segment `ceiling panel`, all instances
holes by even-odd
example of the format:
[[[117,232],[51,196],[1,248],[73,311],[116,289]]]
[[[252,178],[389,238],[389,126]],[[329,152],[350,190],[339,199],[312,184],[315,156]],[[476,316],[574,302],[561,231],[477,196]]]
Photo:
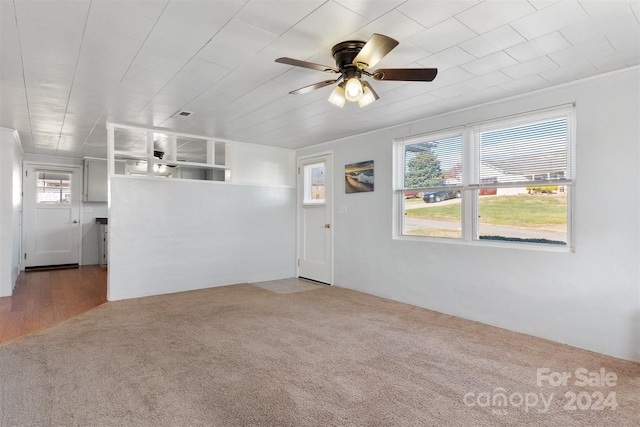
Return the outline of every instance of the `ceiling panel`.
[[[271,1],[249,2],[239,11],[236,17],[239,20],[270,33],[277,35],[281,35],[307,16],[324,3],[324,0],[310,0],[306,1],[291,2],[283,1]]]
[[[398,10],[422,25],[426,28],[431,28],[480,3],[479,0],[462,1],[458,0],[453,1],[449,0],[440,0],[438,1],[409,1],[399,6]]]
[[[436,53],[471,39],[478,35],[456,19],[452,18],[426,30],[410,39],[424,49],[432,53]]]
[[[517,19],[533,14],[536,10],[527,0],[511,0],[509,1],[485,1],[470,8],[456,15],[457,19],[478,34],[482,34],[505,25]]]
[[[509,25],[505,25],[488,32],[482,35],[461,43],[460,47],[469,53],[479,58],[496,52],[504,50],[510,47],[524,43],[526,40]]]
[[[18,0],[0,2],[0,126],[17,129],[27,153],[100,157],[106,154],[106,121],[156,127],[193,134],[292,148],[306,146],[465,107],[640,64],[640,7],[637,1],[555,0],[441,0],[383,0],[375,1],[343,0],[230,0],[102,1]],[[398,39],[401,44],[380,61],[377,67],[437,67],[439,73],[433,82],[370,81],[381,99],[364,109],[350,103],[341,109],[326,101],[334,85],[302,95],[290,95],[288,91],[340,76],[274,62],[281,55],[333,66],[332,46],[343,40],[367,40],[375,32]],[[182,108],[194,114],[183,119],[171,117]]]
[[[515,46],[505,49],[505,52],[518,61],[523,62],[534,59],[538,57],[547,55],[554,52],[568,48],[572,46],[562,34],[556,31]]]
[[[586,21],[589,17],[581,6],[578,1],[564,0],[555,3],[541,10],[517,20],[510,24],[513,28],[529,40],[570,26],[582,21]]]

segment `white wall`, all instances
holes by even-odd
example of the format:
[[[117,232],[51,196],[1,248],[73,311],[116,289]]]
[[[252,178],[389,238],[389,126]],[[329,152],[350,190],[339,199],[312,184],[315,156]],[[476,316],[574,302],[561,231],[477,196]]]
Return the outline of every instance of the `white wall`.
[[[22,199],[21,195],[22,177],[22,148],[19,137],[16,131],[10,129],[0,128],[0,297],[12,295],[12,291],[20,271],[21,261],[21,219]]]
[[[328,143],[298,151],[298,157],[328,150],[334,151],[335,212],[334,229],[334,284],[365,292],[625,359],[640,361],[640,191],[632,186],[640,182],[639,124],[640,104],[639,69],[635,67],[625,71],[470,109],[427,119],[407,125]],[[576,102],[577,130],[575,197],[575,254],[534,250],[392,239],[393,190],[392,185],[392,140],[397,138],[564,104]],[[375,191],[370,193],[344,194],[342,165],[365,160],[375,160]],[[339,214],[339,207],[347,205],[348,214]]]
[[[231,143],[227,148],[227,159],[226,163],[231,169],[231,182],[239,184],[243,183],[254,184],[267,183],[271,186],[280,186],[293,187],[296,185],[295,178],[295,151],[267,146],[245,143]]]
[[[267,150],[271,155],[264,157],[265,150],[243,150],[241,158],[238,151],[233,151],[232,176],[243,177],[242,184],[202,181],[138,178],[115,176],[110,179],[109,234],[109,269],[108,300],[114,300],[240,283],[270,280],[292,277],[295,273],[295,187],[283,185],[295,181],[295,154],[288,150]],[[264,168],[280,171],[271,175],[261,173]]]

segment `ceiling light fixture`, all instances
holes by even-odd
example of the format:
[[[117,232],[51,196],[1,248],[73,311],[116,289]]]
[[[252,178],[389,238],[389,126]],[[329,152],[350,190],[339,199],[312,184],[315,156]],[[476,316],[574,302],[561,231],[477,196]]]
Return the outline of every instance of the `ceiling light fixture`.
[[[343,108],[346,102],[345,91],[344,87],[346,83],[342,82],[333,90],[328,100],[332,103],[341,108]]]
[[[428,82],[433,81],[439,71],[435,68],[385,68],[368,71],[392,50],[397,46],[399,42],[390,37],[380,34],[373,34],[367,42],[355,40],[340,42],[332,47],[332,55],[336,63],[335,67],[305,61],[287,57],[281,57],[274,60],[279,63],[340,75],[337,79],[329,79],[291,91],[290,94],[304,94],[326,86],[338,83],[340,85],[330,94],[329,101],[342,108],[347,101],[358,102],[360,108],[370,104],[379,98],[369,83],[361,79],[362,75],[381,81],[418,81]]]
[[[358,102],[358,103],[361,108],[366,106],[379,99],[379,97],[372,87],[367,81],[363,81],[363,93]]]
[[[345,90],[345,96],[348,101],[353,102],[359,101],[363,94],[363,88],[360,79],[356,77],[352,77],[346,81]]]

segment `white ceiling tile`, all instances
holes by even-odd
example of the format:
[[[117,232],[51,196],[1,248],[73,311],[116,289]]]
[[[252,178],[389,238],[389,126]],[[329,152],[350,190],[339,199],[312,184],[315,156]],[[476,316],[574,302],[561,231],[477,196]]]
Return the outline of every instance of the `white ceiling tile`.
[[[73,0],[63,1],[31,0],[33,1],[18,1],[14,2],[18,18],[20,22],[20,26],[28,21],[34,25],[46,26],[66,31],[79,27],[80,31],[84,25],[90,5],[90,2],[78,2]]]
[[[276,1],[268,1],[248,2],[240,11],[235,18],[273,34],[280,35],[303,19],[322,4],[323,0],[306,1],[288,2],[280,0]]]
[[[561,66],[568,65],[575,62],[580,62],[586,58],[591,60],[595,60],[613,53],[614,49],[607,40],[603,38],[601,40],[584,43],[580,45],[550,54],[549,57]]]
[[[505,53],[501,51],[462,65],[461,68],[477,76],[478,76],[507,67],[509,67],[517,64],[517,61]]]
[[[534,39],[516,46],[506,49],[506,53],[508,54],[518,61],[523,62],[558,51],[568,48],[572,46],[559,32],[553,32]]]
[[[631,8],[638,22],[640,22],[640,2],[633,0],[629,2]]]
[[[635,30],[635,37],[637,40],[640,27],[633,13],[629,7],[623,8],[614,8],[610,11],[580,22],[570,26],[561,30],[562,34],[571,44],[576,45],[592,40],[595,34],[599,36],[606,34],[615,33],[628,30],[631,31]]]
[[[329,47],[340,41],[345,37],[368,23],[367,19],[334,2],[327,2],[291,28],[275,41],[272,45],[280,54],[277,56],[288,56],[304,60]]]
[[[256,56],[242,51],[236,50],[232,45],[228,46],[217,44],[213,41],[205,46],[202,50],[197,53],[197,57],[207,61],[213,63],[232,69],[244,66],[248,66]]]
[[[532,14],[512,22],[511,26],[522,35],[529,40],[536,38],[555,31],[560,30],[588,18],[588,16],[577,1],[573,0],[563,0]]]
[[[438,68],[439,72],[447,70],[458,66],[476,59],[477,58],[457,46],[455,46],[425,58],[417,62],[425,67],[434,67]]]
[[[455,19],[450,19],[426,30],[411,38],[411,41],[432,53],[436,53],[477,36],[477,34]]]
[[[419,0],[415,0],[404,3],[396,9],[425,27],[430,28],[451,18],[457,14],[462,12],[478,4],[478,0],[468,1],[453,0],[431,1],[427,2]]]
[[[167,81],[183,67],[186,61],[178,61],[173,56],[161,53],[158,55],[140,52],[135,58],[128,72],[134,71],[142,73],[148,71],[165,77]]]
[[[479,58],[522,43],[526,41],[524,38],[509,26],[507,25],[496,29],[462,43],[459,46],[469,53]]]
[[[22,80],[23,68],[22,69],[21,54],[19,46],[17,27],[16,29],[13,7],[13,3],[9,2],[0,2],[0,51],[2,54],[2,61],[0,61],[0,74],[3,80],[11,79],[12,80]]]
[[[573,80],[590,76],[595,74],[597,70],[592,65],[589,61],[585,60],[572,63],[568,65],[560,67],[556,69],[540,73],[540,76],[550,83],[555,84],[562,84]]]
[[[276,35],[249,24],[234,19],[227,24],[223,29],[218,32],[212,42],[217,45],[228,46],[234,46],[235,50],[246,53],[253,54],[257,53],[276,39]]]
[[[141,54],[153,56],[157,58],[162,58],[165,62],[175,64],[180,68],[199,51],[202,45],[198,44],[194,45],[184,40],[174,38],[158,32],[154,31],[150,35],[145,41],[136,60]]]
[[[540,10],[548,7],[563,0],[529,0],[529,3],[533,6],[538,10]]]
[[[371,0],[367,1],[357,0],[334,0],[338,3],[356,13],[370,20],[374,20],[387,13],[404,2],[404,0]]]
[[[424,27],[402,13],[396,11],[392,11],[358,29],[355,33],[349,35],[344,39],[352,39],[367,41],[372,34],[379,33],[384,29],[386,35],[395,39],[401,43],[405,40],[416,35],[424,30]]]
[[[203,92],[219,81],[232,71],[231,69],[197,58],[193,59],[183,68],[180,71],[170,82],[180,87],[192,88],[191,87],[198,89],[198,94]]]
[[[499,99],[504,97],[507,93],[503,88],[492,86],[494,87],[488,87],[462,96],[463,100],[469,105],[475,105],[488,102]]]
[[[548,82],[544,79],[538,75],[533,75],[528,77],[499,85],[498,87],[504,90],[508,93],[516,94],[526,92],[537,90],[548,86]]]
[[[162,40],[171,40],[178,44],[184,45],[189,47],[189,51],[194,53],[207,43],[219,30],[218,26],[205,22],[198,18],[197,9],[192,8],[203,3],[199,2],[192,3],[181,1],[169,3],[162,14],[157,21],[149,35],[149,40],[154,40],[156,37]]]
[[[467,83],[460,83],[435,90],[430,94],[436,97],[444,99],[448,99],[463,95],[474,90],[465,84]]]
[[[386,68],[413,67],[417,66],[415,63],[431,55],[430,53],[410,41],[406,40],[400,44],[386,56],[377,64],[372,68]]]
[[[246,0],[184,0],[170,2],[167,7],[167,12],[174,16],[179,16],[186,18],[186,22],[190,22],[198,26],[204,26],[213,35],[218,31],[240,12],[243,7],[247,7]],[[179,22],[184,22],[181,18]]]
[[[613,71],[632,66],[637,65],[640,61],[637,54],[638,50],[635,47],[634,49],[620,50],[610,55],[598,58],[590,61],[598,72],[606,72]]]
[[[154,2],[128,1],[94,1],[91,4],[87,25],[94,28],[106,37],[112,34],[118,34],[134,40],[144,40],[153,27],[165,8],[166,3],[158,1]]]
[[[501,70],[503,73],[514,79],[520,79],[531,75],[540,73],[558,68],[558,65],[546,56],[544,56],[509,67],[507,67]]]
[[[581,5],[590,16],[595,16],[603,14],[608,14],[617,9],[623,9],[631,12],[630,7],[634,5],[638,5],[638,2],[634,0],[579,0]]]
[[[636,50],[636,52],[640,51],[640,26],[635,26],[637,27],[629,29],[613,32],[607,35],[607,39],[612,45],[616,50]]]
[[[512,21],[536,12],[536,9],[530,5],[528,1],[524,0],[512,0],[508,1],[494,0],[487,0],[456,15],[457,19],[479,34],[482,34],[502,26]]]
[[[46,58],[35,56],[31,56],[27,57],[23,56],[22,61],[24,65],[24,70],[27,71],[45,74],[52,77],[52,79],[64,79],[71,80],[74,74],[75,68],[75,63],[62,63],[53,61],[53,62]],[[42,79],[46,81],[47,79]]]
[[[512,81],[512,78],[508,76],[501,71],[496,71],[477,77],[470,79],[464,83],[475,90],[481,90],[490,87],[496,86]]]
[[[438,88],[443,87],[450,85],[459,83],[470,79],[476,76],[460,67],[456,67],[442,72],[438,72],[437,77],[430,83],[434,86]]]

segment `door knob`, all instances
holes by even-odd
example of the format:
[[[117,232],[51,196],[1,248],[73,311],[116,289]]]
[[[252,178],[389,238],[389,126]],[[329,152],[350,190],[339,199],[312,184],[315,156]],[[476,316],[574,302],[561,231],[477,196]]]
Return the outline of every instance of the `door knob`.
[[[73,223],[76,224],[79,222],[77,220],[73,220]]]
[[[324,227],[328,229],[330,228],[330,224],[325,224]]]

